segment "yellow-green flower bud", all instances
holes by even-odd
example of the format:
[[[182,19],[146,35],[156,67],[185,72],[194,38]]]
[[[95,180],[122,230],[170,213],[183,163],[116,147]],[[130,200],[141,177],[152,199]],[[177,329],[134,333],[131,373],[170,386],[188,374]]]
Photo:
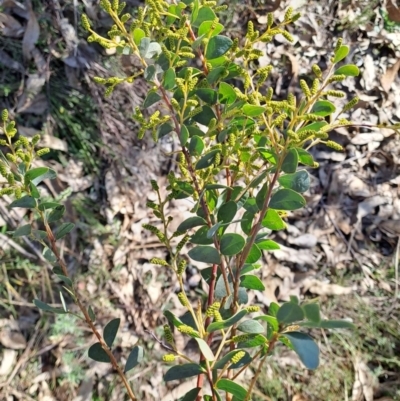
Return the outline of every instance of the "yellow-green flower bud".
[[[358,103],[359,99],[358,97],[355,97],[351,100],[343,107],[342,112],[346,112],[353,108],[357,103]]]
[[[157,265],[164,266],[169,266],[169,265],[165,260],[158,258],[152,258],[150,261],[150,263]]]
[[[335,53],[339,50],[342,45],[343,41],[343,38],[338,38],[338,39],[336,43],[334,51]]]
[[[109,0],[100,0],[100,5],[104,10],[105,11],[108,13],[112,11],[112,6]]]
[[[173,336],[169,325],[167,324],[166,323],[163,327],[165,340],[170,344],[173,344],[174,342]]]
[[[15,179],[13,173],[9,173],[6,178],[7,178],[7,180],[10,185],[14,185],[15,183]]]
[[[3,122],[7,122],[9,116],[8,111],[9,110],[4,109],[2,112],[1,117]]]
[[[328,83],[339,82],[340,82],[346,79],[346,75],[342,74],[338,74],[340,75],[335,75],[331,76],[328,80]]]
[[[126,23],[131,17],[131,14],[127,13],[123,15],[120,18],[122,23]]]
[[[28,148],[30,144],[28,138],[21,136],[20,136],[19,140],[24,147],[27,148]]]
[[[185,293],[181,292],[180,291],[177,295],[180,302],[182,306],[187,307],[189,306],[189,302],[187,298]]]
[[[306,81],[302,79],[301,79],[299,83],[300,86],[304,94],[307,98],[310,98],[311,96],[311,92]]]
[[[50,149],[48,148],[43,148],[36,151],[37,156],[41,157],[42,156],[49,153],[50,151]]]
[[[7,195],[12,195],[14,192],[14,188],[8,187],[6,188],[2,188],[0,191],[0,196]]]
[[[223,320],[221,315],[219,311],[220,310],[214,310],[213,313],[214,320],[217,322],[219,322]]]
[[[32,145],[34,146],[39,142],[41,138],[40,134],[37,134],[33,136],[32,141]]]
[[[121,2],[116,10],[118,16],[119,15],[120,15],[126,6],[126,2],[122,2],[122,4]]]
[[[248,334],[241,334],[243,335],[238,335],[233,337],[232,340],[235,343],[243,342],[248,340],[250,337],[250,335]]]
[[[198,332],[191,327],[187,325],[180,325],[182,326],[178,327],[178,331],[184,334],[192,335],[197,333]]]
[[[181,251],[184,246],[189,242],[190,238],[190,236],[186,235],[185,235],[181,241],[177,244],[176,251],[177,253]]]
[[[182,275],[186,268],[186,260],[182,259],[179,263],[177,267],[177,271],[178,275]]]
[[[321,79],[322,77],[322,72],[320,68],[317,64],[315,64],[312,66],[312,70],[315,75],[318,79]]]
[[[273,25],[274,19],[273,15],[272,13],[268,13],[267,16],[267,27],[269,28]]]
[[[249,306],[244,309],[246,309],[248,313],[257,312],[261,309],[260,308],[259,306]]]
[[[231,358],[231,362],[234,364],[237,364],[245,355],[246,353],[243,351],[239,351]]]
[[[267,102],[271,101],[273,94],[273,88],[270,87],[270,89],[269,87],[265,96],[265,98]]]
[[[289,7],[286,11],[284,17],[284,21],[287,22],[291,20],[293,13],[293,7]]]
[[[339,144],[333,141],[327,141],[325,144],[329,147],[335,150],[339,151],[343,151],[343,147]]]
[[[249,21],[247,27],[247,32],[246,37],[251,38],[254,34],[254,26],[252,21]]]
[[[16,187],[15,189],[15,193],[14,195],[16,199],[20,199],[22,195],[22,191],[21,187]]]
[[[318,79],[314,79],[312,83],[311,92],[312,95],[315,95],[317,92],[319,88],[319,81]]]
[[[176,357],[174,354],[167,354],[162,357],[164,358],[162,358],[164,362],[170,363],[175,361]]]
[[[0,146],[7,146],[7,141],[3,139],[0,139]]]
[[[294,38],[288,31],[284,30],[281,33],[283,37],[291,43],[295,42],[294,41]]]
[[[10,162],[16,163],[17,161],[17,157],[14,155],[10,153],[8,153],[7,152],[6,157]]]
[[[89,31],[91,27],[90,21],[86,14],[82,14],[81,17],[81,23],[84,30]]]
[[[2,162],[0,162],[0,175],[4,176],[2,177],[7,177],[8,175],[8,169],[6,165]]]

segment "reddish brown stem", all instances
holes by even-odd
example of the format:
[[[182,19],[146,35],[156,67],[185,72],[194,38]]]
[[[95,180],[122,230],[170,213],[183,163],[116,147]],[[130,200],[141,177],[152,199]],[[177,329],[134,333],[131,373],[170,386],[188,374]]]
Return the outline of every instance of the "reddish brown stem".
[[[137,400],[125,375],[114,356],[111,350],[105,342],[103,338],[97,330],[86,309],[75,294],[74,299],[76,304],[82,313],[87,323],[94,335],[95,335],[101,346],[108,356],[113,367],[117,373],[120,377],[126,389],[129,396],[132,401],[137,401]],[[47,235],[50,245],[51,249],[55,256],[65,276],[68,277],[68,271],[65,263],[63,259],[61,259],[58,249],[56,245],[56,240],[52,231],[50,227],[46,221],[44,222]]]

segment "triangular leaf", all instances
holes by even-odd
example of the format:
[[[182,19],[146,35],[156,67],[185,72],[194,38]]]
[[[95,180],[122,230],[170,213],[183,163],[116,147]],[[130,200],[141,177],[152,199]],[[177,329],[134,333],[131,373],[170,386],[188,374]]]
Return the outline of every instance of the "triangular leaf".
[[[292,332],[288,333],[284,333],[283,336],[290,340],[294,350],[298,355],[300,359],[307,369],[313,370],[317,368],[319,364],[319,350],[318,346],[310,336],[304,333],[298,332]]]
[[[196,376],[205,372],[200,365],[193,363],[187,363],[189,364],[176,365],[169,369],[164,376],[164,381],[168,382],[168,381],[185,379],[191,377]]]
[[[103,334],[104,340],[108,346],[109,347],[111,348],[117,334],[120,323],[121,318],[117,318],[112,320],[105,326]]]
[[[144,351],[142,347],[140,346],[135,346],[129,355],[127,361],[125,365],[124,372],[127,372],[132,369],[136,367],[143,359],[144,355]]]
[[[102,345],[98,342],[89,347],[88,356],[95,361],[100,362],[109,363],[111,362],[110,358],[105,351],[101,346]]]

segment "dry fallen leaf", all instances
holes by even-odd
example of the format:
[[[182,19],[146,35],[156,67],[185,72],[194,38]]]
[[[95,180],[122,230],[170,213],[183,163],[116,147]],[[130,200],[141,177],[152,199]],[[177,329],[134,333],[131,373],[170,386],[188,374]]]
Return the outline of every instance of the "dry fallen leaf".
[[[385,92],[389,92],[390,89],[397,75],[400,68],[400,59],[398,59],[396,63],[391,67],[387,69],[385,73],[381,78],[381,84]]]
[[[21,24],[14,18],[10,15],[4,13],[0,13],[0,27],[2,35],[6,37],[18,38],[22,36],[24,30]]]
[[[400,6],[399,8],[396,4],[396,0],[387,0],[386,2],[386,6],[389,18],[391,20],[395,22],[400,22]]]
[[[355,289],[351,287],[344,287],[336,284],[332,284],[325,282],[320,281],[316,279],[308,278],[303,281],[303,290],[304,292],[308,291],[314,294],[321,295],[343,295],[352,293]]]
[[[7,330],[2,330],[0,333],[0,342],[4,347],[17,350],[18,349],[22,349],[26,348],[26,340],[24,336],[20,333],[15,331],[13,331],[6,329]]]
[[[374,388],[376,387],[377,381],[367,364],[358,357],[357,357],[354,363],[355,375],[355,380],[353,386],[352,397],[352,401],[361,401],[365,399],[365,401],[374,401]]]
[[[24,57],[27,61],[31,58],[31,54],[39,38],[40,32],[40,28],[35,14],[32,9],[32,5],[30,0],[26,3],[29,10],[29,17],[22,43],[22,49]]]

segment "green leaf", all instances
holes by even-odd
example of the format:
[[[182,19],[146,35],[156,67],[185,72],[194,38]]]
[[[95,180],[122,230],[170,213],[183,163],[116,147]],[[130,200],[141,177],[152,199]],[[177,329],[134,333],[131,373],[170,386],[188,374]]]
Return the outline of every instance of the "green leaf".
[[[69,277],[65,276],[62,274],[57,274],[57,276],[60,280],[65,283],[67,287],[72,287],[72,281]],[[55,269],[54,271],[55,267],[53,270],[54,273]]]
[[[184,324],[181,320],[170,311],[169,310],[165,310],[163,313],[169,322],[173,324],[173,326],[178,328]]]
[[[174,129],[171,124],[167,123],[163,123],[157,130],[157,139],[159,139],[167,135],[173,131],[174,131]]]
[[[304,333],[298,332],[291,332],[289,333],[284,333],[283,336],[290,340],[294,350],[298,355],[300,359],[307,369],[313,370],[317,368],[319,364],[319,349],[317,345],[312,338],[308,335]]]
[[[206,220],[201,217],[197,216],[192,216],[194,217],[189,217],[189,218],[185,220],[178,226],[177,231],[183,232],[188,230],[194,227],[206,225],[207,224]]]
[[[304,131],[313,131],[317,132],[324,126],[328,125],[329,124],[325,121],[317,121],[300,128],[296,133],[298,134]],[[295,148],[299,154],[300,157],[300,150],[302,150],[308,154],[309,153],[300,148]]]
[[[222,66],[214,68],[213,68],[209,74],[207,76],[207,81],[210,85],[215,83],[222,78],[225,77],[226,68]]]
[[[72,230],[75,226],[75,224],[71,223],[63,223],[58,227],[56,232],[55,235],[56,239],[60,239],[72,231]]]
[[[186,364],[178,365],[172,367],[168,370],[164,376],[164,381],[167,382],[175,380],[179,380],[184,379],[191,377],[196,376],[205,372],[201,366],[197,364],[193,363]]]
[[[120,323],[120,318],[117,318],[112,320],[105,326],[103,334],[104,340],[108,346],[110,348],[111,348],[117,334]]]
[[[198,170],[202,169],[207,168],[213,164],[215,159],[215,155],[221,151],[219,149],[215,149],[205,154],[196,164],[196,165],[195,169]]]
[[[335,75],[355,76],[357,76],[359,75],[359,69],[356,65],[350,64],[348,65],[346,65],[342,66],[335,71],[334,74]]]
[[[208,126],[211,120],[215,118],[216,120],[216,116],[214,112],[208,105],[204,105],[201,112],[193,117],[193,120],[200,124],[207,126]]]
[[[32,197],[27,195],[25,196],[24,196],[19,199],[14,200],[9,206],[10,208],[14,208],[18,207],[23,208],[35,208],[36,206],[36,200]]]
[[[266,108],[267,107],[249,104],[245,104],[242,109],[244,115],[251,117],[255,117],[259,116],[265,112]]]
[[[184,147],[186,144],[189,138],[189,132],[186,126],[184,125],[182,125],[181,128],[179,138],[181,146]]]
[[[279,330],[279,324],[277,318],[273,316],[265,315],[261,315],[263,316],[258,316],[253,319],[257,320],[261,320],[267,322],[267,324],[271,326],[272,330],[276,332]]]
[[[197,397],[200,392],[201,388],[200,387],[196,387],[188,392],[182,397],[179,398],[178,401],[196,401]]]
[[[302,208],[307,204],[303,196],[294,191],[290,189],[286,189],[281,189],[276,192],[272,197],[269,204],[269,208],[279,210],[286,210],[291,211]]]
[[[176,192],[174,198],[177,199],[184,199],[192,195],[194,191],[194,190],[191,184],[187,182],[182,181],[178,181],[175,183],[175,187],[174,189]]]
[[[92,322],[95,322],[96,320],[95,314],[91,306],[89,306],[88,310],[88,314]]]
[[[43,202],[38,205],[38,209],[42,211],[53,209],[57,207],[62,206],[60,203],[56,202]]]
[[[261,280],[256,276],[252,275],[244,275],[246,276],[241,276],[240,288],[241,287],[249,289],[262,291],[265,290],[265,287]]]
[[[216,91],[212,89],[206,88],[199,88],[201,89],[197,89],[195,93],[201,100],[210,105],[212,105],[216,104],[218,95]]]
[[[303,305],[302,304],[302,308],[307,319],[313,322],[318,323],[321,321],[320,310],[320,306],[316,303],[311,303]]]
[[[262,250],[268,251],[275,250],[279,250],[280,248],[279,244],[272,240],[267,239],[267,240],[256,241],[257,246]]]
[[[290,149],[286,155],[281,168],[283,172],[288,173],[293,173],[297,170],[298,162],[298,155],[296,149],[292,148],[293,149]]]
[[[216,17],[216,16],[212,9],[208,7],[202,7],[199,11],[197,17],[193,23],[191,24],[195,27],[199,27],[203,21],[214,21]]]
[[[147,108],[158,102],[160,99],[161,101],[161,96],[155,91],[149,91],[143,103],[143,108]]]
[[[35,185],[37,185],[46,179],[53,179],[57,177],[57,173],[52,169],[45,167],[37,167],[39,168],[34,168],[30,170],[25,174],[25,178],[30,181]]]
[[[252,244],[254,245],[252,246],[245,262],[248,263],[254,263],[258,261],[261,258],[262,254],[261,250],[260,250],[256,244]]]
[[[14,238],[24,236],[30,235],[31,233],[31,224],[27,224],[18,228],[14,231],[13,236]]]
[[[243,215],[241,221],[241,228],[244,233],[248,235],[250,234],[254,217],[255,217],[255,214],[252,212],[246,211]]]
[[[207,45],[206,53],[205,55],[206,59],[214,59],[224,55],[231,47],[233,43],[231,39],[227,37],[220,35],[216,35],[216,36],[211,37]]]
[[[140,28],[135,28],[132,34],[132,37],[136,45],[139,46],[140,43],[142,39],[146,36],[144,31]]]
[[[218,35],[224,28],[223,24],[212,22],[214,21],[203,21],[199,27],[198,32],[198,36],[203,35],[203,34],[207,36],[210,35],[210,37],[212,37]],[[212,26],[215,29],[211,30]]]
[[[47,218],[47,222],[50,223],[54,222],[62,218],[66,210],[66,208],[64,205],[61,205],[57,206],[53,209],[51,211]]]
[[[209,229],[208,226],[204,226],[199,229],[196,232],[192,237],[191,235],[190,241],[191,243],[201,245],[208,245],[213,243],[213,239],[209,237],[208,238],[208,233]]]
[[[246,398],[247,390],[235,382],[228,379],[220,379],[216,384],[216,388],[224,391],[234,395],[236,397],[237,401],[242,401]]]
[[[289,324],[295,322],[300,321],[304,319],[304,313],[302,308],[298,305],[291,302],[285,302],[279,309],[276,316],[279,322],[285,324]]]
[[[208,230],[207,235],[208,238],[213,238],[216,233],[222,225],[221,221],[220,223],[219,221],[218,223],[214,225]]]
[[[328,116],[335,112],[336,108],[332,102],[325,100],[318,100],[314,105],[311,111],[311,113],[318,115],[323,117]]]
[[[305,170],[300,170],[293,174],[289,174],[283,175],[278,178],[278,181],[282,187],[294,190],[296,192],[302,193],[308,190],[310,186],[310,178],[309,173]]]
[[[160,45],[156,42],[151,42],[150,38],[145,37],[140,40],[140,42],[138,48],[139,48],[139,52],[142,57],[150,59],[162,53],[162,50]]]
[[[66,312],[64,313],[68,313],[68,309],[63,295],[61,291],[59,293],[61,302],[63,307],[63,310]]]
[[[335,52],[335,56],[333,62],[333,63],[337,63],[343,60],[349,53],[350,48],[346,45],[343,45],[339,47],[339,49]]]
[[[215,357],[207,342],[200,338],[195,338],[195,342],[196,340],[198,344],[201,352],[204,357],[207,361],[214,361],[215,359]]]
[[[170,90],[174,88],[175,86],[175,80],[176,76],[175,71],[171,66],[164,74],[163,81],[163,85],[165,89]]]
[[[285,223],[280,216],[278,212],[272,209],[268,209],[266,214],[262,222],[262,226],[271,230],[277,231],[286,228],[286,224]]]
[[[267,194],[269,187],[269,183],[267,182],[266,181],[258,192],[256,196],[256,202],[258,210],[262,210],[264,205]]]
[[[93,359],[95,361],[99,362],[110,363],[111,361],[109,357],[99,342],[97,342],[90,347],[88,353],[89,358]]]
[[[258,321],[254,320],[245,320],[238,325],[237,329],[245,333],[252,334],[259,334],[264,333],[265,329],[264,328]]]
[[[36,240],[42,240],[47,238],[47,234],[46,231],[40,230],[32,230],[32,234]]]
[[[237,206],[236,202],[232,201],[228,201],[228,202],[222,205],[218,211],[218,215],[217,217],[219,222],[228,223],[230,223],[234,218],[237,212]]]
[[[220,250],[221,254],[229,256],[232,256],[237,254],[243,249],[245,244],[245,240],[241,235],[233,233],[229,233],[223,235],[220,242]]]
[[[311,154],[303,149],[299,148],[296,148],[297,152],[299,156],[299,162],[305,165],[313,167],[314,165],[314,160]]]
[[[218,99],[221,104],[230,104],[234,103],[237,97],[237,96],[232,86],[224,82],[219,83]]]
[[[53,307],[45,303],[40,300],[36,299],[34,299],[33,302],[37,308],[47,312],[52,312],[58,314],[64,314],[66,313],[64,309],[63,308],[59,308]]]
[[[31,182],[30,181],[29,185],[31,192],[31,196],[35,198],[35,199],[39,199],[40,197],[40,193],[37,187]]]
[[[268,340],[264,335],[260,334],[250,334],[250,337],[246,340],[238,344],[238,347],[243,348],[247,348],[258,347],[267,343],[269,341]]]
[[[191,17],[190,21],[193,26],[194,23],[198,17],[200,7],[198,6],[200,5],[199,0],[186,0],[185,3],[186,4],[190,4],[193,2],[194,4],[192,10]],[[189,1],[189,3],[186,2]]]
[[[354,329],[355,325],[352,323],[346,320],[322,320],[319,322],[314,322],[310,321],[306,322],[302,322],[298,323],[303,327],[317,328],[330,329]]]
[[[216,264],[220,263],[220,256],[218,252],[214,247],[208,246],[197,246],[189,251],[188,254],[190,258],[194,260],[199,262]]]
[[[204,149],[204,145],[205,146],[203,141],[199,136],[195,135],[191,138],[188,148],[189,149],[189,153],[193,156],[200,156],[202,153]]]
[[[52,250],[47,247],[44,247],[42,253],[45,259],[51,263],[52,264],[56,263],[57,262],[57,258],[55,254],[54,254]]]
[[[246,310],[242,310],[237,313],[231,317],[225,320],[218,322],[214,322],[210,324],[207,328],[207,332],[209,333],[220,330],[228,328],[240,321],[247,313],[247,311]]]
[[[130,353],[126,362],[124,370],[125,373],[134,368],[143,360],[144,355],[144,351],[142,347],[140,346],[135,346]]]

